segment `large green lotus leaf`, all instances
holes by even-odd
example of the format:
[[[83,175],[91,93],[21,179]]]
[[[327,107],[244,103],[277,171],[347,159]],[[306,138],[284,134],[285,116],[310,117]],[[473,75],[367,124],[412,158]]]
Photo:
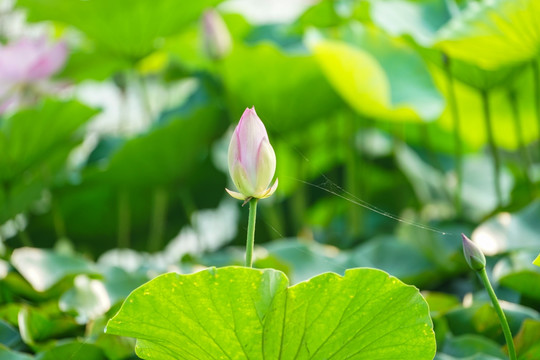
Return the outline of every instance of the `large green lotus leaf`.
[[[540,16],[540,3],[536,0],[495,0],[481,2],[470,2],[468,7],[458,16],[454,18],[445,26],[439,32],[435,46],[447,53],[450,57],[464,60],[488,69],[495,69],[499,67],[532,60],[540,54],[540,29],[537,24]]]
[[[48,290],[64,278],[70,276],[74,276],[80,274],[94,274],[96,273],[91,263],[88,262],[82,258],[78,257],[59,254],[51,250],[23,247],[14,250],[11,257],[11,262],[13,265],[35,289],[42,292]]]
[[[228,92],[227,95],[234,114],[238,114],[238,119],[246,107],[255,106],[258,114],[265,123],[267,129],[271,132],[285,132],[291,129],[302,129],[305,124],[324,117],[341,107],[341,101],[321,72],[313,55],[305,54],[287,54],[271,43],[260,43],[253,46],[247,46],[235,45],[233,52],[222,62],[223,78]]]
[[[144,0],[117,0],[113,1],[105,0],[79,1],[47,0],[18,0],[17,4],[28,10],[28,17],[30,21],[56,21],[74,26],[111,52],[116,54],[139,58],[149,53],[161,38],[172,35],[180,31],[188,24],[199,17],[203,10],[218,4],[222,0],[212,0],[190,1],[162,0],[155,2]]]
[[[540,300],[540,293],[538,290],[540,287],[540,269],[532,264],[532,261],[536,253],[536,249],[534,252],[524,252],[524,251],[513,253],[499,261],[494,268],[493,273],[494,278],[498,281],[500,285],[514,290],[528,297],[535,299]]]
[[[25,211],[40,196],[43,189],[54,180],[64,168],[66,159],[72,149],[80,142],[81,138],[77,132],[79,128],[91,118],[97,111],[89,108],[76,101],[61,102],[50,100],[46,100],[33,108],[21,111],[9,117],[0,120],[0,176],[0,181],[3,185],[0,189],[0,224],[18,213]]]
[[[540,238],[537,236],[540,231],[540,222],[538,221],[540,214],[540,201],[535,201],[521,211],[514,213],[503,212],[489,219],[476,228],[471,237],[486,255],[493,255],[509,251],[521,249],[534,251],[536,252],[540,246]]]
[[[343,30],[342,38],[348,43],[332,40],[325,40],[313,44],[313,50],[325,74],[336,90],[356,111],[367,117],[397,121],[432,121],[439,117],[444,107],[444,101],[437,89],[422,59],[404,40],[393,38],[372,27],[362,27],[357,24]]]
[[[212,268],[191,275],[165,274],[137,289],[128,297],[117,315],[110,320],[106,329],[107,333],[134,337],[138,339],[136,351],[141,358],[162,360],[195,359],[199,360],[220,358],[237,359],[327,359],[331,357],[357,359],[432,359],[435,353],[435,342],[426,303],[414,287],[405,285],[382,271],[373,269],[353,269],[346,272],[344,277],[331,273],[326,273],[291,287],[283,273],[272,269],[260,270],[238,267]]]

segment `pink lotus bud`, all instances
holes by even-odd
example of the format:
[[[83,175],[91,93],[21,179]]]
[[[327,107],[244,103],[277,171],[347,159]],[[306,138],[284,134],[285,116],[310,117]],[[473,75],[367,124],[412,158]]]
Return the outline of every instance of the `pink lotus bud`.
[[[272,187],[269,187],[274,175],[276,167],[276,160],[275,153],[269,142],[267,133],[264,125],[256,113],[254,108],[251,109],[247,108],[244,112],[235,130],[230,143],[228,153],[228,161],[229,171],[232,179],[239,192],[236,192],[226,189],[229,194],[233,197],[242,200],[246,200],[252,198],[265,198],[271,196],[277,188],[278,184],[277,178]]]
[[[462,237],[464,256],[470,268],[476,271],[479,271],[485,268],[486,262],[485,256],[476,244],[466,236],[462,233]]]
[[[214,9],[209,9],[204,12],[202,18],[202,24],[203,44],[206,54],[212,59],[218,60],[223,58],[230,52],[232,45],[232,41],[231,36],[227,27],[220,15]]]
[[[65,44],[61,42],[54,44],[48,43],[44,37],[39,39],[24,39],[6,46],[0,47],[0,81],[6,83],[13,85],[41,80],[50,76],[56,72],[64,65],[67,54],[67,50]]]

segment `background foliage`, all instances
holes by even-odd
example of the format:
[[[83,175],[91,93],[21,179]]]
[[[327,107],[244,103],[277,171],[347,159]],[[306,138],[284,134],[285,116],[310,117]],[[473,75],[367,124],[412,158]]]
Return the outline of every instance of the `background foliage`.
[[[30,100],[0,115],[0,359],[136,359],[133,340],[103,333],[104,326],[132,290],[165,271],[189,273],[207,266],[242,265],[247,211],[225,194],[224,187],[231,187],[226,168],[226,154],[230,133],[245,108],[255,106],[268,131],[277,156],[279,187],[275,196],[260,203],[256,235],[256,268],[276,268],[286,273],[292,285],[329,270],[343,275],[347,268],[375,267],[419,288],[429,304],[438,343],[436,359],[505,359],[504,340],[487,296],[462,259],[459,233],[470,234],[488,256],[488,270],[508,316],[520,359],[540,359],[540,268],[531,264],[539,253],[540,111],[540,3],[535,0],[372,0],[285,2],[276,18],[270,1],[252,10],[245,1],[115,1],[5,0],[0,3],[0,36],[3,46],[26,36],[43,36],[66,43],[69,53],[65,66],[48,81],[62,85],[44,94],[35,83],[20,85]],[[206,51],[202,12],[214,6],[224,19],[232,40],[229,50],[216,57]]]

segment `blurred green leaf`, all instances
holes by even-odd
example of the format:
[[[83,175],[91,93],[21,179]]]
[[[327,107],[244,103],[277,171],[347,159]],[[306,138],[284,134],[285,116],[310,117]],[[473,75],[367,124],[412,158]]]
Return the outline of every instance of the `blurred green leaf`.
[[[53,20],[76,27],[99,45],[104,47],[111,53],[134,58],[141,58],[152,51],[160,39],[177,33],[191,22],[197,19],[205,8],[217,5],[222,0],[204,0],[193,2],[184,2],[180,3],[174,0],[164,0],[154,3],[143,0],[117,0],[112,2],[107,0],[77,1],[49,0],[18,0],[17,5],[28,9],[28,20],[33,21]]]
[[[297,24],[302,30],[311,27],[323,28],[328,27],[333,27],[339,25],[343,20],[338,13],[336,3],[331,0],[321,0],[310,7],[297,19]]]
[[[485,116],[480,89],[488,89],[488,99],[494,138],[497,146],[514,151],[519,147],[518,134],[509,97],[512,91],[515,95],[519,120],[521,124],[521,135],[526,145],[538,140],[538,134],[536,130],[538,121],[536,116],[535,103],[534,76],[531,68],[514,67],[501,69],[494,71],[486,71],[467,64],[459,65],[451,65],[458,62],[451,59],[450,64],[454,76],[459,76],[460,81],[454,80],[453,84],[457,105],[457,112],[462,124],[460,134],[465,143],[475,149],[487,144],[487,135],[485,121]],[[449,97],[447,76],[444,71],[436,66],[430,66],[433,78],[447,99]],[[439,121],[441,127],[450,130],[454,130],[453,110],[451,106],[447,106]]]
[[[532,259],[534,258],[536,251],[534,253],[528,252],[516,252],[500,260],[494,268],[493,273],[494,276],[498,281],[500,285],[514,290],[525,296],[535,299],[540,300],[540,294],[538,290],[540,287],[540,269],[532,264]]]
[[[435,46],[446,52],[450,57],[464,60],[488,69],[496,69],[500,67],[532,60],[539,55],[540,41],[540,30],[537,25],[540,14],[540,3],[535,0],[495,0],[487,2],[470,2],[467,8],[458,16],[453,19],[439,32]]]
[[[374,267],[383,270],[407,283],[413,284],[417,286],[424,286],[432,282],[437,279],[438,275],[434,270],[433,264],[415,247],[403,242],[398,241],[394,236],[378,236],[355,249],[351,254],[351,265],[355,267]]]
[[[410,35],[419,44],[429,47],[433,42],[437,32],[451,17],[453,11],[460,11],[453,1],[427,0],[420,1],[398,0],[369,0],[371,20],[378,26],[393,36]]]
[[[21,342],[21,338],[18,331],[12,326],[8,323],[0,319],[0,344],[10,348],[15,348]]]
[[[231,113],[236,115],[238,119],[246,107],[254,106],[270,133],[285,133],[294,129],[300,130],[307,124],[325,117],[340,107],[342,103],[321,72],[315,60],[314,56],[306,54],[290,54],[282,52],[275,45],[268,43],[261,43],[251,47],[235,45],[233,52],[222,62],[223,77],[232,109]]]
[[[523,323],[521,328],[518,333],[514,337],[514,341],[516,349],[519,359],[533,359],[540,354],[540,321],[536,320],[526,319]]]
[[[15,249],[11,257],[11,262],[13,265],[35,289],[41,292],[46,291],[56,284],[65,277],[75,276],[81,274],[95,274],[96,272],[91,263],[79,257],[58,254],[51,250],[24,247]]]
[[[0,344],[0,360],[36,360],[33,356],[19,352],[13,351],[5,347],[3,346],[5,345]]]
[[[295,284],[309,279],[324,272],[334,272],[342,275],[346,268],[347,270],[348,256],[335,247],[322,245],[313,241],[309,242],[291,238],[273,241],[265,245],[266,250],[273,256],[280,260],[290,268],[288,275],[291,284]]]
[[[478,334],[497,341],[500,343],[504,343],[504,337],[496,313],[490,303],[476,303],[469,307],[462,307],[451,310],[444,315],[448,322],[451,332],[457,336],[468,334]],[[539,320],[540,316],[537,312],[529,308],[515,304],[507,303],[503,305],[503,309],[511,330],[513,334],[516,334],[522,325],[523,321],[527,319]]]
[[[499,359],[507,359],[506,355],[502,350],[500,345],[494,341],[481,336],[471,334],[467,334],[451,338],[446,341],[442,351],[446,354],[460,358],[480,354],[489,355]]]
[[[59,306],[61,310],[67,312],[74,311],[78,314],[75,318],[78,323],[84,324],[89,322],[104,314],[111,306],[111,301],[106,289],[102,281],[88,278],[86,275],[77,275],[74,279],[74,287],[63,294],[59,301]]]
[[[393,358],[408,359],[432,359],[435,352],[435,343],[425,302],[414,287],[407,286],[377,269],[349,269],[343,277],[328,272],[308,281],[288,288],[288,281],[282,273],[274,270],[257,270],[239,267],[218,268],[212,268],[192,275],[164,274],[131,293],[119,312],[107,325],[107,333],[122,334],[138,338],[137,354],[144,358],[176,359],[189,358],[209,359],[223,355],[232,358],[268,357],[301,358],[309,356],[320,359],[335,356],[361,356],[373,359]],[[382,315],[383,309],[391,309],[390,313]],[[171,322],[172,315],[177,321]]]
[[[66,359],[89,360],[107,360],[107,359],[100,348],[93,344],[88,343],[75,340],[57,344],[54,348],[38,354],[37,353],[36,360],[53,360]]]
[[[468,156],[463,159],[463,181],[461,194],[464,211],[471,220],[477,221],[494,211],[498,206],[495,194],[495,186],[493,168],[493,160],[485,156],[472,155]],[[505,166],[499,172],[501,186],[502,200],[502,204],[509,204],[511,192],[513,186],[514,178]]]
[[[352,108],[362,115],[371,118],[398,121],[432,121],[439,117],[444,107],[444,100],[438,92],[422,58],[402,40],[391,37],[372,27],[363,27],[358,24],[342,29],[342,37],[347,43],[330,40],[322,41],[312,46],[319,63],[330,82]]]
[[[506,212],[500,213],[480,224],[473,232],[472,238],[485,254],[492,255],[515,250],[528,250],[536,252],[540,246],[540,238],[537,236],[540,231],[540,224],[538,221],[540,214],[540,201],[534,201],[530,205],[516,213],[510,213]],[[534,258],[529,259],[529,264]]]
[[[215,85],[204,79],[200,79],[198,88],[185,103],[163,113],[148,131],[129,139],[106,140],[91,157],[91,161],[85,169],[79,182],[55,188],[53,194],[65,225],[67,236],[78,239],[80,246],[88,245],[88,251],[99,253],[111,248],[111,238],[119,238],[120,226],[125,224],[123,241],[131,241],[131,245],[139,249],[149,249],[150,230],[155,208],[156,198],[160,196],[165,210],[162,231],[158,241],[163,243],[177,234],[192,212],[197,209],[217,206],[223,196],[226,183],[225,174],[215,168],[210,159],[210,148],[214,140],[223,134],[228,123],[221,118],[225,115],[213,95]],[[44,240],[45,228],[54,236],[52,214],[48,214],[32,221],[31,234],[36,233]]]
[[[432,317],[437,317],[461,305],[457,296],[449,294],[429,291],[430,292],[423,292],[423,295],[430,308],[430,313]]]
[[[119,71],[125,69],[130,68],[133,64],[119,57],[118,57],[96,50],[94,51],[76,51],[71,53],[64,68],[57,76],[60,78],[66,78],[76,82],[80,82],[86,80],[91,80],[104,81]]]
[[[36,349],[46,348],[50,345],[40,343],[50,339],[66,337],[78,332],[79,326],[72,317],[66,314],[61,314],[59,311],[55,314],[50,314],[39,308],[33,308],[25,306],[20,309],[18,316],[18,324],[20,333],[23,340],[26,344]]]
[[[77,134],[77,130],[93,116],[98,112],[76,101],[63,102],[51,100],[46,100],[36,107],[31,109],[21,111],[9,117],[0,120],[0,185],[0,224],[21,212],[26,211],[29,206],[40,197],[45,187],[53,181],[58,174],[65,166],[66,159],[70,152],[80,141],[81,137]]]

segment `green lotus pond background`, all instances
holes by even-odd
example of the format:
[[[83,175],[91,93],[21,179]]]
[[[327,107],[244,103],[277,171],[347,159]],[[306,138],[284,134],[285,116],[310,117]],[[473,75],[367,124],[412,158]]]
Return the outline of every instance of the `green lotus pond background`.
[[[225,274],[231,265],[243,265],[248,209],[227,195],[224,188],[234,189],[227,170],[227,149],[230,137],[245,108],[255,106],[276,153],[279,186],[274,196],[259,203],[254,266],[281,280],[281,271],[289,280],[282,287],[292,293],[314,282],[301,283],[327,271],[344,275],[347,269],[368,267],[382,270],[405,283],[416,286],[427,302],[434,327],[437,349],[435,360],[506,359],[503,334],[486,293],[463,259],[460,234],[468,234],[487,256],[487,269],[510,323],[519,359],[540,359],[540,268],[532,264],[540,249],[540,2],[536,0],[354,0],[286,1],[60,0],[3,0],[0,9],[0,97],[0,359],[100,359],[111,360],[136,359],[133,339],[103,332],[132,290],[168,271],[189,274],[214,266]],[[16,81],[8,77],[5,49],[26,37],[65,45],[65,62],[44,78],[31,71]],[[204,24],[210,8],[223,24]],[[22,68],[31,55],[24,54],[14,63]],[[380,273],[371,269],[368,278]]]

